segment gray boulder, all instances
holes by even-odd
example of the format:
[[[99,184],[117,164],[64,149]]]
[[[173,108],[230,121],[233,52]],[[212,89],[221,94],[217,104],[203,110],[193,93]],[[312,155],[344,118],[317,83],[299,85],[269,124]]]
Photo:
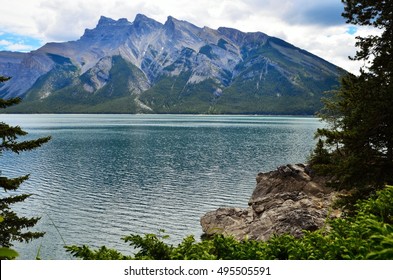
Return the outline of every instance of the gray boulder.
[[[324,226],[328,217],[338,217],[341,212],[332,208],[332,202],[338,194],[326,186],[326,178],[318,176],[313,176],[307,166],[303,164],[297,164],[278,167],[277,170],[265,173],[259,173],[256,179],[257,185],[250,199],[248,208],[243,209],[237,208],[222,208],[206,213],[200,220],[204,234],[208,236],[216,234],[230,235],[239,240],[248,239],[267,241],[273,234],[279,234],[289,233],[297,237],[302,236],[304,230],[315,230]]]

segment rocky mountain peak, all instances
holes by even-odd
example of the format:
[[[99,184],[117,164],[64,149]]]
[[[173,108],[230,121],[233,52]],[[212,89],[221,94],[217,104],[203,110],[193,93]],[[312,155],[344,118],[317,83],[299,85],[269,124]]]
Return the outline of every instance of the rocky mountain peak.
[[[147,17],[146,15],[138,13],[135,17],[134,22],[134,23],[137,22],[148,21],[152,21],[152,19]]]
[[[134,31],[138,34],[143,35],[141,34],[146,34],[161,29],[163,25],[160,23],[142,14],[137,14],[132,24]]]
[[[182,47],[186,47],[198,51],[203,45],[203,40],[200,36],[203,30],[203,29],[196,26],[186,21],[178,20],[171,16],[168,16],[167,20],[164,25],[165,33],[172,42],[182,42]],[[179,45],[176,43],[172,45]]]
[[[198,27],[193,24],[186,21],[180,20],[177,19],[171,16],[168,16],[167,20],[163,26],[169,29],[174,29],[181,30],[185,31],[186,30],[190,33],[194,33],[202,31],[200,30],[202,29]]]
[[[137,14],[133,22],[133,25],[137,27],[145,25],[153,26],[157,28],[158,28],[162,27],[162,24],[157,21],[146,16],[142,14]]]
[[[111,24],[115,22],[116,21],[112,19],[104,16],[101,16],[98,22],[97,26],[99,26]]]
[[[201,28],[191,23],[169,16],[164,24],[158,22],[142,14],[137,14],[133,23],[124,18],[117,20],[102,16],[94,29],[87,29],[79,40],[61,43],[49,43],[39,49],[28,54],[22,54],[16,59],[5,53],[0,53],[0,74],[4,76],[13,76],[11,80],[0,85],[0,98],[20,96],[30,100],[33,108],[42,108],[36,112],[52,112],[52,103],[71,102],[72,104],[64,104],[67,112],[73,112],[74,108],[90,108],[79,112],[88,112],[93,105],[93,111],[120,112],[116,106],[129,109],[121,112],[144,112],[149,108],[148,112],[167,113],[204,113],[208,112],[227,113],[312,114],[319,108],[321,93],[337,85],[339,76],[344,72],[337,67],[288,43],[260,32],[245,33],[235,29],[222,27],[217,30],[206,27]],[[130,98],[130,106],[123,106],[123,102],[111,102],[115,98]],[[91,100],[87,107],[80,106],[80,100]],[[99,104],[106,101],[108,107]]]
[[[130,25],[131,23],[125,18],[121,18],[118,20],[117,21],[113,19],[103,16],[101,16],[96,27],[96,28],[112,26]]]
[[[172,16],[168,16],[166,22],[164,24],[164,29],[165,29],[167,33],[173,33],[176,27],[175,20]]]
[[[174,24],[180,22],[180,21],[175,18],[174,17],[169,15],[167,18],[167,19],[164,25],[166,24],[170,25],[168,24]]]
[[[119,20],[114,20],[110,18],[103,16],[101,16],[96,27],[93,29],[86,29],[84,35],[80,38],[82,39],[86,37],[92,37],[95,39],[99,39],[99,37],[110,37],[115,34],[119,34],[122,33],[131,26],[131,24],[128,20],[124,18],[120,18]]]
[[[119,40],[123,40],[129,29],[132,24],[126,19],[122,18],[118,20],[114,20],[110,18],[104,17],[106,16],[102,16],[98,22],[97,26],[93,29],[86,29],[82,37],[77,41],[82,42],[88,42],[89,45],[98,43],[99,42],[106,42],[107,44],[111,44],[111,40],[116,44]]]
[[[236,29],[224,27],[219,27],[218,30],[219,34],[220,34],[230,39],[237,44],[243,44],[256,43],[254,42],[261,43],[265,43],[269,36],[264,33],[260,32],[255,32],[245,33],[240,31]]]

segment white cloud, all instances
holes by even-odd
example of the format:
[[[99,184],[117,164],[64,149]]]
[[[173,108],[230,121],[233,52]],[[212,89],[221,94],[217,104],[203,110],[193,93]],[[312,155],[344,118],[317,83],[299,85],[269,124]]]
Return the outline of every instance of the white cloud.
[[[137,13],[142,13],[160,22],[164,22],[169,15],[182,20],[186,20],[198,26],[208,26],[212,28],[217,28],[221,26],[236,28],[245,32],[253,32],[260,31],[272,36],[281,38],[299,47],[309,51],[352,72],[357,72],[358,67],[355,62],[348,61],[347,57],[355,54],[355,36],[359,34],[359,30],[354,34],[348,34],[348,29],[340,15],[343,9],[342,0],[320,0],[316,1],[302,0],[222,0],[218,1],[208,0],[191,1],[187,0],[116,0],[112,1],[104,0],[17,0],[2,0],[2,10],[0,20],[0,32],[3,31],[31,36],[44,42],[77,40],[83,33],[85,28],[94,28],[101,14],[115,19],[126,18],[132,22]]]
[[[2,0],[1,6],[0,27],[0,31],[10,33],[23,34],[29,36],[40,37],[35,27],[35,22],[32,15],[41,13],[37,6],[41,0],[35,1],[28,1]]]
[[[7,50],[12,51],[27,52],[33,49],[33,46],[24,44],[14,43],[12,44],[11,44],[7,46]]]
[[[50,1],[43,1],[40,6],[40,15],[34,15],[37,30],[40,34],[44,34],[48,41],[61,41],[74,40],[81,36],[85,28],[92,27],[94,26],[94,22],[98,22],[98,10],[95,10],[96,5],[91,1],[73,1],[54,0]]]
[[[17,43],[6,40],[0,40],[0,48],[1,46],[4,50],[13,51],[19,51],[23,52],[31,50],[34,47],[31,45],[23,44],[21,43]]]
[[[286,39],[293,44],[306,50],[316,55],[353,73],[357,73],[359,69],[359,63],[348,59],[349,56],[354,56],[356,52],[354,36],[347,33],[347,30],[345,26],[339,26],[327,28],[324,32],[318,32],[319,29],[313,26],[309,26],[306,28],[293,27],[293,33],[289,33],[286,35]]]
[[[7,46],[11,44],[11,42],[7,40],[0,40],[0,45],[3,46]]]

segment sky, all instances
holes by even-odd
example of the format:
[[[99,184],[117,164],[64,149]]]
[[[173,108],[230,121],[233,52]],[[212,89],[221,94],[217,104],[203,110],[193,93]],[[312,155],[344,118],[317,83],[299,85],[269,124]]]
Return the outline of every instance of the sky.
[[[114,19],[127,18],[131,23],[137,14],[141,13],[162,23],[170,16],[182,20],[188,21],[200,27],[207,26],[211,28],[226,27],[235,28],[244,32],[263,32],[268,35],[277,37],[314,54],[355,74],[359,73],[362,63],[348,60],[348,56],[352,56],[356,53],[355,36],[364,36],[377,32],[367,27],[359,27],[347,24],[341,16],[344,7],[340,0],[191,0],[53,0],[0,0],[0,50],[18,51],[27,52],[38,48],[49,42],[60,42],[77,40],[82,36],[86,28],[95,28],[101,15]]]

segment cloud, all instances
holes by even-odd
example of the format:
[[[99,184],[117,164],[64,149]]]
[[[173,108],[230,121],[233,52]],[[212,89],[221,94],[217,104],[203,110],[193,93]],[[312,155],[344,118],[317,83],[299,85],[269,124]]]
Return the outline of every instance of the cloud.
[[[194,1],[182,0],[135,0],[131,1],[121,0],[110,1],[104,0],[37,0],[33,1],[27,0],[14,1],[6,0],[9,5],[4,5],[5,9],[0,20],[0,30],[4,27],[20,34],[33,35],[48,41],[54,41],[75,40],[83,34],[84,29],[94,27],[101,15],[111,17],[115,19],[123,17],[132,21],[137,13],[143,13],[159,21],[164,22],[169,14],[179,19],[190,21],[199,26],[208,26],[212,28],[223,26],[241,28],[245,31],[265,31],[258,28],[272,24],[285,23],[277,25],[277,29],[286,24],[295,25],[310,25],[325,26],[342,24],[341,14],[343,7],[340,0],[320,0],[316,1],[302,0],[223,0],[219,1],[205,0]]]
[[[273,15],[283,21],[291,24],[302,25],[313,25],[324,26],[339,25],[345,23],[345,21],[340,14],[344,11],[344,7],[340,0],[320,0],[316,1],[304,0],[279,0],[281,1],[273,0],[245,0],[253,10],[255,12],[261,12],[266,16]]]
[[[320,0],[316,1],[304,0],[223,0],[218,1],[206,0],[191,1],[187,0],[112,0],[33,0],[3,0],[2,11],[0,19],[0,32],[19,34],[33,38],[38,42],[61,41],[77,40],[84,32],[85,28],[94,28],[102,15],[115,19],[126,18],[130,21],[134,20],[136,14],[141,13],[158,21],[164,23],[169,15],[181,20],[186,20],[200,27],[207,26],[215,29],[222,26],[235,28],[245,32],[253,32],[260,31],[272,36],[278,37],[324,58],[348,70],[353,71],[353,63],[347,60],[348,55],[355,55],[355,36],[360,32],[356,29],[349,29],[341,15],[344,7],[340,0]],[[34,44],[19,42],[13,43],[17,45],[34,46]]]
[[[345,19],[341,15],[343,8],[342,4],[334,1],[325,2],[315,1],[307,1],[304,5],[300,4],[296,9],[296,11],[287,11],[286,17],[290,23],[294,24],[307,25],[330,26],[336,26],[340,25],[345,24]]]
[[[15,51],[22,52],[28,52],[33,49],[34,49],[34,46],[30,45],[15,43],[11,43],[6,46],[5,50],[12,51],[17,52]]]
[[[0,40],[0,46],[9,46],[11,43],[12,45],[12,43],[6,40]]]
[[[50,1],[42,1],[40,8],[40,14],[34,15],[34,19],[38,33],[43,34],[48,41],[63,41],[74,40],[78,38],[82,35],[85,28],[93,27],[93,22],[97,21],[99,17],[97,14],[100,12],[96,5],[91,1],[71,1],[54,0]]]

